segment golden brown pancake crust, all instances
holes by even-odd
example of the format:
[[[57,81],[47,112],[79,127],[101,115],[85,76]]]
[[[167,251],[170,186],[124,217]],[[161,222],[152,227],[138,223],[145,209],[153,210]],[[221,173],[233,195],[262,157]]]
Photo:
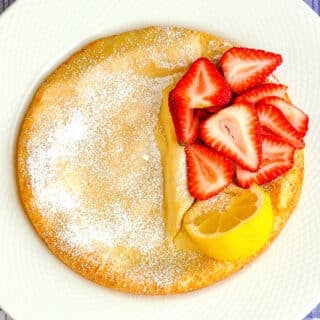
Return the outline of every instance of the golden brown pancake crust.
[[[17,147],[17,174],[20,196],[26,212],[36,231],[54,254],[73,270],[88,279],[105,286],[128,292],[143,294],[167,294],[191,291],[206,286],[227,277],[247,264],[255,257],[231,262],[219,262],[191,250],[178,249],[163,238],[164,224],[161,208],[162,198],[160,156],[154,148],[155,141],[147,139],[152,131],[160,107],[162,90],[178,79],[192,61],[201,56],[207,56],[215,61],[231,44],[219,38],[201,32],[180,28],[151,27],[97,40],[88,45],[74,55],[59,67],[42,83],[35,95],[22,124]],[[265,186],[271,197],[275,218],[271,242],[283,228],[299,199],[303,177],[303,150],[296,153],[294,168],[284,176]],[[124,179],[121,185],[112,172],[120,173],[120,178]],[[131,191],[124,188],[128,180]],[[131,154],[143,156],[131,159]],[[144,176],[138,176],[141,168]],[[149,125],[148,131],[140,132]]]

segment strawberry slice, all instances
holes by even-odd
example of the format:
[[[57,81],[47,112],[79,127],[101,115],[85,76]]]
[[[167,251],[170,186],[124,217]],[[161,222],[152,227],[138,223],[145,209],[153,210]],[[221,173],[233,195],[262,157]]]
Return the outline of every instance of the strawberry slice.
[[[177,101],[174,96],[172,90],[169,94],[169,108],[174,125],[176,135],[178,143],[183,144],[194,143],[199,135],[199,117],[194,110],[187,107]]]
[[[278,97],[283,98],[286,96],[287,86],[280,84],[270,83],[266,83],[249,90],[235,98],[234,102],[237,103],[242,101],[246,101],[254,104],[267,97],[273,96],[277,96]]]
[[[206,144],[223,155],[231,159],[248,170],[255,171],[258,169],[260,162],[261,149],[259,138],[259,124],[254,105],[244,102],[240,104],[236,104],[222,110],[203,121],[200,125],[200,137]]]
[[[307,114],[306,114],[301,110],[297,107],[285,100],[275,96],[271,96],[263,99],[259,101],[258,105],[263,104],[261,105],[267,104],[272,105],[278,108],[285,116],[290,123],[298,132],[300,136],[300,137],[304,137],[308,129],[308,125],[309,119]]]
[[[241,187],[246,188],[250,187],[254,183],[259,184],[263,184],[271,181],[277,177],[281,176],[293,167],[294,161],[294,148],[287,143],[280,140],[275,137],[261,135],[262,143],[262,162],[260,167],[257,172],[250,172],[239,166],[236,167],[236,176],[237,184]]]
[[[206,110],[211,113],[216,113],[222,109],[224,108],[219,106],[217,107],[209,107],[204,110]]]
[[[260,136],[271,136],[271,138],[276,138],[274,139],[283,140],[281,141],[286,142],[278,136],[276,135],[271,131],[267,128],[263,126],[260,126],[260,128],[259,132]]]
[[[287,144],[289,143],[265,127],[261,126],[260,127],[260,136],[263,136],[268,138],[269,136],[272,139],[276,139],[276,140]]]
[[[232,182],[234,171],[232,162],[221,155],[206,147],[197,143],[186,145],[185,149],[188,180],[188,188],[191,195],[197,199],[204,200],[216,195]]]
[[[201,121],[212,115],[212,113],[208,110],[211,108],[205,108],[203,109],[199,109],[195,110],[195,116],[199,118],[200,120]]]
[[[227,81],[230,85],[233,92],[237,93],[241,93],[249,89],[265,82],[266,78],[282,63],[282,56],[279,54],[256,49],[237,47],[232,47],[223,54],[220,61],[222,70]]]
[[[222,107],[228,104],[231,99],[232,95],[231,89],[221,73],[218,71],[217,67],[206,58],[202,57],[195,61],[177,84],[174,90],[174,95],[178,102],[185,107],[193,108]]]
[[[271,105],[263,104],[259,104],[256,109],[260,124],[263,127],[265,127],[283,140],[292,145],[295,149],[300,149],[304,148],[304,143],[299,134],[286,118],[282,112],[278,108]]]

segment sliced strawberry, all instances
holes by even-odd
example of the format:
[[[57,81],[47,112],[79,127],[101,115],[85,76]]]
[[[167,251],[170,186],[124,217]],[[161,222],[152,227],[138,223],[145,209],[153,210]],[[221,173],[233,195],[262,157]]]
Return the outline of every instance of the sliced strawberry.
[[[259,124],[254,105],[244,102],[243,103],[230,106],[213,115],[201,123],[200,128],[200,135],[202,140],[209,146],[223,155],[230,158],[238,164],[249,170],[254,171],[258,169],[260,163],[261,147],[259,139]]]
[[[176,99],[182,105],[194,109],[194,108],[219,107],[227,105],[231,99],[232,95],[231,90],[228,84],[225,80],[222,74],[218,71],[217,67],[206,58],[202,57],[195,61],[177,84],[173,91]]]
[[[260,136],[264,136],[268,138],[269,136],[272,139],[276,139],[276,140],[287,144],[288,142],[283,139],[265,127],[261,126],[260,127]]]
[[[249,89],[265,82],[266,78],[282,63],[282,58],[280,54],[269,52],[262,50],[238,47],[233,47],[225,52],[222,56],[220,61],[222,70],[227,81],[230,85],[233,92],[237,93],[241,93]]]
[[[259,134],[261,135],[270,136],[270,135],[276,137],[277,137],[274,133],[267,128],[263,126],[260,126]]]
[[[224,108],[225,107],[218,106],[220,107],[209,107],[204,110],[206,110],[211,113],[216,113],[220,111],[220,110]]]
[[[266,83],[249,90],[242,94],[237,97],[234,101],[236,103],[243,101],[246,101],[254,104],[261,100],[262,99],[271,96],[277,96],[281,98],[284,98],[286,94],[287,88],[287,86],[280,84],[270,83]]]
[[[308,129],[308,124],[309,120],[308,115],[298,108],[287,101],[278,97],[274,96],[272,96],[263,99],[259,101],[258,105],[261,104],[267,104],[272,105],[278,108],[285,116],[290,123],[298,132],[300,136],[300,137],[304,137]]]
[[[185,146],[188,181],[188,188],[191,195],[197,199],[204,200],[209,198],[217,194],[230,184],[233,178],[234,170],[232,162],[221,155],[206,147],[197,143],[196,143]]]
[[[286,141],[282,139],[277,135],[272,132],[272,131],[267,128],[263,126],[260,126],[260,128],[259,132],[260,136],[265,136],[270,137],[275,139],[280,140],[287,143]]]
[[[169,107],[171,115],[173,121],[178,143],[183,144],[194,143],[199,135],[199,118],[196,114],[195,110],[191,109],[187,107],[182,104],[179,104],[173,95],[171,90],[169,94]]]
[[[195,110],[195,116],[199,118],[200,120],[201,121],[205,119],[211,115],[213,114],[208,110],[211,108],[205,108],[203,109],[199,109]]]
[[[285,141],[293,146],[294,148],[299,149],[304,148],[304,143],[299,134],[286,118],[282,112],[278,108],[271,105],[263,104],[259,104],[256,108],[257,113],[259,120],[261,126],[265,127],[279,137]]]
[[[261,136],[262,142],[262,162],[260,167],[257,172],[250,172],[239,166],[237,166],[236,171],[236,176],[237,182],[240,187],[246,188],[250,187],[254,183],[259,184],[263,184],[269,182],[285,173],[290,169],[291,169],[294,163],[294,148],[290,145],[274,137],[270,136],[265,136]]]

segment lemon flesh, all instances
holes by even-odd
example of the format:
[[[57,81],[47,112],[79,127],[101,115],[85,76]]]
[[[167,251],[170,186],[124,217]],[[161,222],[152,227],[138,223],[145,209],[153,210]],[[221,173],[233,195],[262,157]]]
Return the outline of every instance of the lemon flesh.
[[[272,229],[273,219],[273,215],[270,197],[264,190],[256,185],[248,189],[234,188],[231,194],[227,192],[219,199],[219,194],[215,204],[212,200],[196,202],[186,214],[184,220],[183,227],[202,253],[218,260],[232,260],[246,258],[256,253],[267,243]]]

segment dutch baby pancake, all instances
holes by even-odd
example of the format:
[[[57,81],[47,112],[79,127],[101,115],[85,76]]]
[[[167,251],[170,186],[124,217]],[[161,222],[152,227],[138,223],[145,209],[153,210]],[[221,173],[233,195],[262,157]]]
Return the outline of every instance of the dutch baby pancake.
[[[69,267],[86,278],[104,286],[128,292],[142,294],[168,294],[186,292],[207,286],[229,276],[246,265],[266,248],[282,229],[298,202],[303,178],[303,147],[294,153],[294,166],[284,174],[260,186],[270,196],[273,214],[272,229],[267,241],[253,254],[235,259],[217,259],[202,251],[198,244],[183,225],[197,208],[224,207],[241,188],[234,181],[217,194],[205,200],[198,200],[189,191],[185,146],[178,143],[168,104],[170,94],[193,62],[202,56],[217,64],[222,54],[234,47],[232,43],[206,33],[177,27],[149,27],[99,39],[89,44],[77,52],[50,74],[37,90],[24,118],[20,131],[17,147],[17,178],[21,199],[27,214],[36,231],[51,251]],[[270,105],[276,97],[272,96],[265,104]],[[273,128],[265,133],[272,135]],[[208,136],[201,136],[205,142]]]

